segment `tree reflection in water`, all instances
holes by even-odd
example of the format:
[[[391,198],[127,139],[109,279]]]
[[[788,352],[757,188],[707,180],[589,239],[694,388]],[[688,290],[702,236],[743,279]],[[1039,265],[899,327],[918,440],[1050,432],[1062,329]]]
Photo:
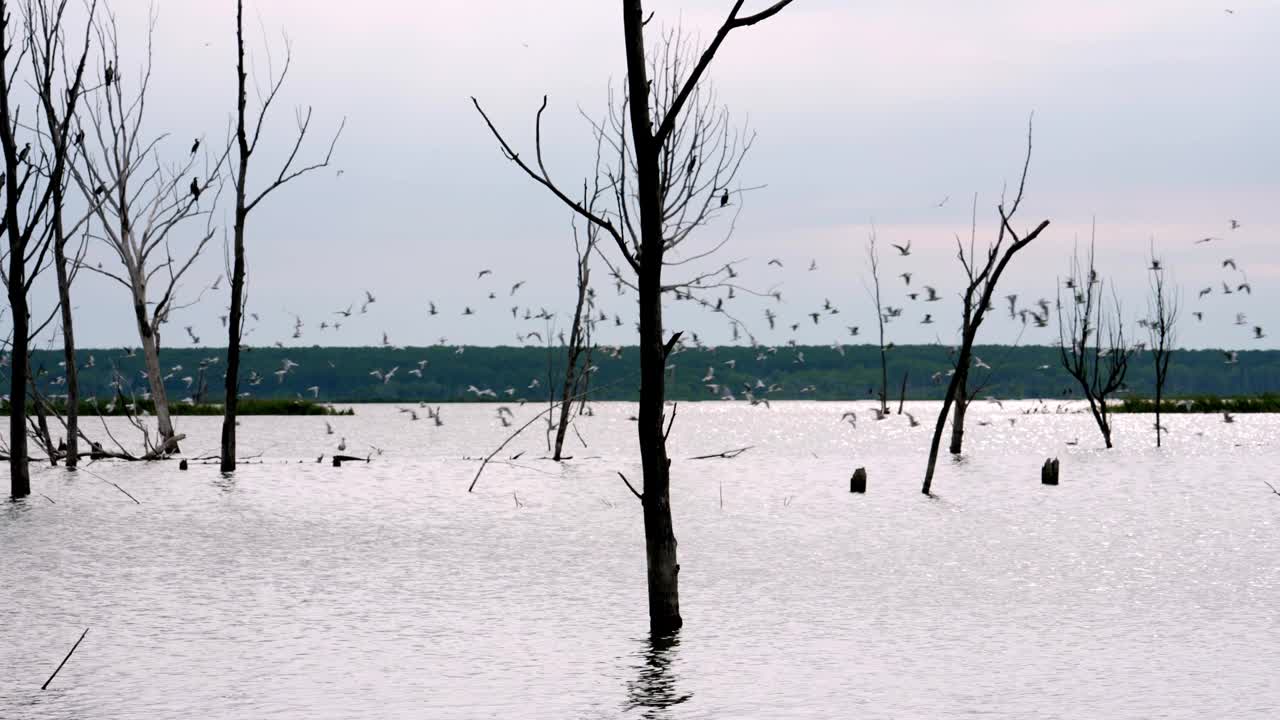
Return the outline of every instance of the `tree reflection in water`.
[[[665,635],[646,636],[642,641],[643,649],[640,662],[636,667],[636,678],[628,683],[628,701],[625,710],[643,709],[641,717],[648,719],[668,718],[666,710],[690,699],[691,695],[678,691],[676,679],[670,668],[679,644],[679,636],[677,632]]]

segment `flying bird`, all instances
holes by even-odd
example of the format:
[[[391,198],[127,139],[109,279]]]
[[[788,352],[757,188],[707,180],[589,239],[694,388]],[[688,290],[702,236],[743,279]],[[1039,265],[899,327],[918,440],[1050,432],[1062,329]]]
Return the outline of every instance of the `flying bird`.
[[[899,251],[900,256],[909,256],[911,248],[911,241],[908,241],[905,246],[894,244],[890,245]]]

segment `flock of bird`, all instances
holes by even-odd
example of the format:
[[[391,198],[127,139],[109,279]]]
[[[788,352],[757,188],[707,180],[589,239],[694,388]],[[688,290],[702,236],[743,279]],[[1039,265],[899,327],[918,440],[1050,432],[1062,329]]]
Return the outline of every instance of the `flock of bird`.
[[[690,286],[674,288],[671,297],[678,303],[690,303],[713,317],[723,316],[733,343],[746,339],[755,350],[756,369],[739,368],[737,359],[706,365],[700,381],[710,397],[768,406],[770,397],[784,388],[769,379],[768,369],[780,362],[801,366],[807,361],[799,339],[801,330],[836,326],[831,351],[844,355],[849,338],[860,338],[863,326],[843,319],[847,316],[830,298],[807,310],[786,304],[778,281],[764,291],[752,290],[739,280],[741,271],[752,270],[768,278],[784,272],[790,260],[774,256],[753,270],[745,259],[725,264],[716,274],[720,280],[712,289]],[[477,296],[450,309],[433,299],[425,302],[421,321],[427,324],[447,313],[489,324],[501,317],[520,324],[514,338],[521,345],[551,346],[557,341],[564,346],[572,314],[520,302],[526,279],[511,278],[501,283],[490,267],[476,271]],[[944,299],[936,285],[923,282],[911,241],[889,245],[894,249],[884,266],[884,302],[877,320],[889,326],[912,316],[920,326],[940,324],[942,316],[933,306]],[[356,322],[372,322],[377,296],[365,289],[358,299],[310,321],[292,312],[292,341],[311,340],[309,332],[335,333]],[[1016,292],[1004,296],[1008,319],[1024,327],[1048,328],[1054,301],[1042,297],[1024,305]],[[1195,294],[1197,303],[1214,294],[1248,296],[1253,292],[1247,276],[1231,256],[1216,262],[1224,273],[1219,284],[1204,287]],[[479,379],[464,391],[474,400],[522,402],[545,392],[538,377],[523,387],[488,388]],[[616,328],[626,325],[621,312],[605,310],[603,298],[594,287],[587,290],[584,319],[591,337],[599,327]],[[176,365],[165,371],[164,381],[189,394],[179,402],[194,403],[193,392],[220,360],[213,355],[201,361],[196,376]],[[406,375],[422,380],[430,374],[428,359],[409,360],[389,368],[369,368],[368,375],[385,386]],[[286,358],[272,373],[273,381],[251,369],[242,395],[249,396],[265,382],[278,387],[286,384],[299,363]],[[680,353],[689,350],[716,351],[692,330],[675,347],[668,370],[674,372],[681,362]],[[735,315],[736,300],[752,296],[764,304],[761,323],[750,324]],[[424,405],[401,409],[411,422],[425,417],[438,426],[444,423],[439,409]],[[622,357],[622,345],[599,345],[586,372],[599,370],[598,363]],[[630,285],[616,274],[611,274],[612,299],[627,305]],[[1261,325],[1249,325],[1244,311],[1237,311],[1233,325],[1251,327],[1255,341],[1267,337]],[[298,397],[321,398],[319,385],[293,390]],[[816,258],[797,263],[805,274],[820,272]],[[496,412],[497,423],[511,425],[511,412],[504,404]],[[941,383],[955,370],[945,366],[931,376],[932,382]],[[404,350],[382,329],[381,347]],[[254,312],[244,334],[248,341],[261,317]],[[1083,291],[1068,280],[1064,285],[1080,303]],[[184,328],[193,346],[202,340],[190,324]],[[1220,243],[1221,237],[1205,237],[1193,242],[1196,246]],[[761,336],[781,331],[786,337],[763,343]],[[126,378],[117,377],[117,387],[125,394],[131,386]],[[1224,351],[1226,364],[1238,363],[1238,352]],[[1198,323],[1204,320],[1207,312],[1198,308],[1191,313]],[[991,371],[991,365],[976,357],[975,368]],[[1147,271],[1162,271],[1161,261],[1153,260]],[[813,385],[797,388],[801,395],[817,391]],[[722,378],[726,368],[739,378],[732,381]],[[848,412],[841,420],[856,424],[856,415]],[[218,291],[222,276],[205,289]],[[1240,222],[1231,219],[1228,230],[1239,230]],[[218,317],[224,329],[229,319],[224,313]],[[128,348],[121,357],[133,357],[137,351]],[[456,344],[454,352],[462,355],[466,347]],[[448,338],[441,336],[436,345],[448,345]],[[746,382],[739,379],[743,372],[753,377]],[[285,348],[284,340],[275,340],[275,347]],[[52,378],[53,386],[66,378]],[[876,405],[877,420],[884,417]]]

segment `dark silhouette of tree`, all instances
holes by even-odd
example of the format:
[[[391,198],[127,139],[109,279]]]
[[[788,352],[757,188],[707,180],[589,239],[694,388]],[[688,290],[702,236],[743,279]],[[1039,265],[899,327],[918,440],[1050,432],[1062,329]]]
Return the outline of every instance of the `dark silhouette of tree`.
[[[873,281],[873,296],[875,303],[879,334],[880,384],[879,396],[880,408],[882,415],[887,415],[887,356],[885,338],[885,325],[890,319],[885,313],[881,300],[881,291],[879,275],[879,258],[876,245],[877,240],[874,231],[868,241],[867,254]]]
[[[1042,220],[1032,231],[1019,234],[1012,223],[1024,197],[1027,174],[1031,158],[1032,138],[1030,123],[1027,138],[1027,150],[1016,195],[1007,207],[1003,199],[997,206],[999,225],[996,241],[987,248],[985,262],[980,267],[972,249],[967,256],[959,243],[959,258],[968,280],[963,297],[964,316],[961,329],[961,340],[954,362],[955,372],[951,375],[931,441],[930,451],[922,493],[930,495],[942,434],[950,411],[968,380],[968,369],[971,365],[975,340],[987,312],[991,307],[998,282],[1014,255],[1033,241],[1049,226],[1049,220]]]
[[[1176,326],[1179,315],[1180,304],[1179,293],[1176,287],[1170,287],[1167,282],[1165,266],[1156,258],[1152,247],[1150,273],[1150,292],[1148,300],[1149,317],[1144,321],[1150,338],[1148,344],[1154,365],[1155,389],[1155,423],[1157,446],[1161,448],[1163,428],[1161,424],[1161,403],[1171,357],[1176,339]]]
[[[664,282],[663,271],[668,266],[704,258],[728,242],[728,235],[709,249],[678,255],[681,246],[732,202],[732,182],[749,143],[732,130],[727,114],[703,79],[722,43],[733,31],[760,23],[784,9],[793,0],[781,0],[754,14],[742,15],[743,0],[737,0],[705,49],[694,58],[679,33],[669,33],[651,57],[645,39],[646,16],[642,0],[622,0],[627,76],[621,111],[612,102],[609,121],[596,126],[597,142],[603,137],[617,157],[606,174],[616,207],[606,212],[592,212],[553,181],[544,162],[541,145],[541,116],[546,106],[545,97],[535,123],[535,151],[532,164],[515,152],[472,98],[508,159],[612,240],[620,259],[614,264],[601,254],[618,278],[624,269],[638,295],[640,376],[640,396],[637,429],[643,469],[643,492],[634,491],[643,506],[648,574],[650,632],[660,635],[680,629],[683,621],[679,609],[677,546],[670,510],[670,460],[666,452],[665,399],[667,361],[682,336],[679,331],[664,338],[662,296],[666,291],[683,295],[730,286],[733,272],[729,265],[675,284]]]
[[[220,468],[222,472],[234,471],[236,463],[236,414],[239,397],[239,376],[244,319],[246,260],[245,245],[247,220],[251,212],[272,192],[300,176],[328,166],[335,146],[345,125],[345,118],[334,135],[322,161],[299,167],[296,163],[301,147],[309,132],[312,113],[311,108],[298,112],[296,134],[290,152],[276,175],[255,195],[250,195],[247,184],[251,158],[257,150],[268,114],[288,74],[292,59],[291,48],[286,37],[283,67],[277,75],[268,70],[267,88],[254,118],[250,116],[247,100],[247,80],[243,20],[243,0],[236,0],[237,92],[236,118],[233,143],[236,150],[236,161],[232,166],[235,196],[231,266],[227,271],[230,278],[230,293],[226,379],[220,453]]]
[[[204,292],[186,300],[181,297],[182,282],[216,233],[213,210],[218,192],[209,193],[202,204],[196,191],[207,191],[216,181],[226,157],[225,152],[197,172],[198,156],[184,151],[180,163],[167,166],[162,159],[163,134],[150,138],[144,128],[152,65],[153,18],[148,29],[147,58],[136,85],[121,78],[120,44],[114,16],[108,12],[105,20],[97,23],[96,32],[104,66],[115,67],[116,78],[84,110],[88,141],[82,141],[72,173],[94,221],[93,233],[116,257],[120,265],[109,269],[90,263],[81,267],[116,282],[128,292],[131,311],[139,337],[161,445],[170,453],[178,451],[163,370],[160,363],[161,331],[174,312],[194,305]],[[206,221],[185,247],[174,241],[189,222],[204,215]]]
[[[1081,266],[1078,252],[1073,252],[1068,278],[1058,292],[1059,352],[1061,364],[1080,387],[1108,449],[1113,447],[1107,398],[1123,387],[1128,368],[1128,360],[1133,350],[1126,342],[1121,315],[1120,303],[1113,290],[1110,311],[1106,307],[1103,283],[1095,269],[1094,239],[1091,239],[1086,268]],[[1064,302],[1063,289],[1069,293]]]
[[[41,330],[31,326],[30,291],[35,280],[48,265],[58,227],[54,212],[64,187],[75,104],[84,92],[83,77],[89,46],[88,30],[76,66],[70,69],[63,62],[63,38],[61,25],[66,2],[22,4],[27,25],[17,31],[12,27],[11,2],[0,0],[0,137],[4,166],[0,180],[5,203],[0,221],[6,241],[3,248],[5,266],[1,268],[13,324],[11,340],[9,457],[12,498],[22,498],[30,493],[27,432],[28,385],[32,382],[29,359],[31,338]],[[32,67],[37,69],[29,84],[47,91],[52,84],[66,86],[59,90],[53,125],[30,129],[21,122],[19,100],[29,81],[18,76],[25,55],[33,52]],[[42,136],[49,138],[47,150],[33,158],[30,141],[20,140],[20,133],[37,141]],[[50,109],[42,104],[37,116],[39,123],[47,123]],[[48,31],[36,31],[47,22]]]
[[[585,238],[580,240],[576,222],[574,228],[575,252],[577,260],[576,288],[577,292],[575,310],[565,350],[565,374],[560,395],[560,413],[555,428],[553,459],[559,461],[563,456],[563,446],[567,431],[572,421],[572,407],[576,398],[585,401],[586,389],[590,371],[589,351],[591,346],[591,327],[595,324],[593,295],[590,285],[590,272],[589,261],[598,237],[599,227],[589,223],[585,229]]]
[[[71,297],[71,287],[84,246],[69,257],[67,252],[69,239],[79,227],[79,222],[69,228],[64,219],[65,203],[65,174],[68,166],[73,166],[76,149],[71,141],[70,128],[78,105],[84,94],[83,69],[91,37],[86,28],[80,62],[75,71],[75,80],[63,89],[59,82],[68,80],[64,22],[67,0],[56,2],[33,2],[24,7],[24,27],[35,92],[38,97],[45,130],[38,138],[52,188],[52,195],[47,227],[51,235],[63,345],[67,399],[64,423],[66,427],[65,465],[69,470],[76,469],[79,457],[79,380]],[[87,5],[88,24],[94,21],[96,4],[96,0]],[[57,451],[49,439],[51,459],[56,461]]]

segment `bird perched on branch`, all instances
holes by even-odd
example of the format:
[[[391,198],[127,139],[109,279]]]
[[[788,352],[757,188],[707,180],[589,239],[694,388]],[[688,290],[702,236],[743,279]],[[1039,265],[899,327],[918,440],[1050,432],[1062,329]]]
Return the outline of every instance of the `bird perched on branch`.
[[[193,177],[190,186],[190,192],[193,198],[193,201],[198,202],[201,191],[198,179]]]

